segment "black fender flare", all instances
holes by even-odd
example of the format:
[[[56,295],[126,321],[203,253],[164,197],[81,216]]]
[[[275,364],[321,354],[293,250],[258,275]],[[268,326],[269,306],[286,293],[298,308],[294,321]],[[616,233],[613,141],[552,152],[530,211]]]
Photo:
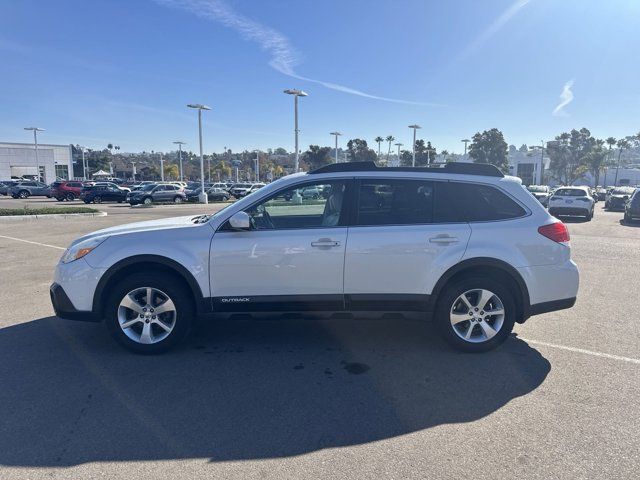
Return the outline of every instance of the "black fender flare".
[[[205,298],[199,285],[195,278],[185,267],[174,260],[160,255],[146,254],[140,254],[122,259],[111,266],[102,276],[97,284],[93,299],[93,311],[102,316],[103,302],[105,298],[105,289],[116,275],[124,269],[136,264],[155,264],[170,270],[184,280],[190,288],[194,298],[196,311],[198,314],[210,312],[211,310],[210,299]]]
[[[430,296],[430,300],[429,311],[435,311],[437,300],[442,291],[451,278],[460,272],[470,268],[487,267],[498,269],[510,276],[514,281],[522,300],[520,314],[522,322],[530,316],[530,298],[528,289],[524,280],[520,274],[515,268],[504,261],[488,257],[475,257],[460,262],[452,267],[444,273],[436,283]]]

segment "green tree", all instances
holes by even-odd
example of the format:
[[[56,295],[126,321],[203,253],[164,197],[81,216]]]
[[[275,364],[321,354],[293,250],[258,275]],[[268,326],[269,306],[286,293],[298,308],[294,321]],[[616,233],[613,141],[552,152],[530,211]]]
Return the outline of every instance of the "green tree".
[[[379,158],[381,154],[381,144],[384,140],[384,138],[380,136],[377,136],[374,140],[377,144],[378,142],[378,154],[377,152],[378,158]]]
[[[624,138],[626,139],[620,139],[617,141],[617,145],[619,149],[618,157],[616,165],[616,171],[614,183],[614,186],[617,186],[619,169],[621,164],[621,156],[624,149],[628,149],[631,145],[628,139]]]
[[[330,163],[331,163],[331,159],[329,155],[331,151],[331,147],[321,147],[317,145],[310,145],[307,151],[302,154],[302,159],[308,166],[310,170],[314,170]]]
[[[179,169],[177,165],[172,163],[168,163],[164,165],[164,174],[166,179],[177,179],[179,175]]]
[[[589,170],[588,161],[588,156],[597,144],[595,140],[588,129],[584,128],[578,130],[574,129],[569,132],[565,132],[557,136],[553,142],[549,142],[547,150],[550,160],[550,171],[555,178],[565,185],[570,185],[580,178]]]
[[[347,146],[349,160],[350,162],[357,161],[375,161],[377,157],[375,151],[369,148],[367,142],[363,139],[356,138],[348,141]]]
[[[475,163],[486,163],[494,165],[504,172],[508,172],[508,146],[501,131],[496,128],[492,128],[481,133],[479,132],[472,137],[472,141],[469,147],[469,155]]]
[[[595,146],[585,157],[587,165],[594,179],[594,185],[599,185],[600,172],[605,163],[609,153],[607,149],[604,148],[605,141],[601,140],[597,140]]]

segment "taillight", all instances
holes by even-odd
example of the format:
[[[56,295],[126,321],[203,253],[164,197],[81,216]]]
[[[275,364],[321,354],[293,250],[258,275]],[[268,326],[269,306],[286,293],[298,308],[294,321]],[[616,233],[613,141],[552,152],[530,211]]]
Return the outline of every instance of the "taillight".
[[[538,232],[542,235],[548,238],[553,241],[560,243],[566,243],[570,241],[570,236],[567,228],[565,224],[561,222],[558,222],[546,225],[545,225],[538,228]]]

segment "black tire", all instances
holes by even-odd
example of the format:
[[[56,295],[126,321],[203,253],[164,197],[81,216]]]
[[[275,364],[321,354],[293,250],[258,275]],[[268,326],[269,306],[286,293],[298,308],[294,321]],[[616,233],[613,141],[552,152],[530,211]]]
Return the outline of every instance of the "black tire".
[[[93,202],[94,204],[98,204],[102,203],[102,197],[98,195],[94,197]]]
[[[64,197],[56,197],[56,200],[60,202],[64,201]],[[86,203],[88,203],[87,201]]]
[[[454,348],[461,351],[475,353],[484,352],[495,349],[506,340],[512,331],[515,322],[516,312],[514,296],[508,287],[500,282],[487,277],[478,276],[461,279],[453,282],[444,288],[438,300],[434,319],[441,336]],[[472,343],[459,337],[451,323],[450,316],[451,310],[459,296],[468,290],[485,289],[494,293],[501,301],[505,312],[500,330],[491,339],[478,343]]]
[[[105,306],[105,321],[107,328],[114,339],[125,348],[136,353],[145,354],[158,354],[169,350],[181,342],[188,334],[193,324],[195,312],[193,304],[193,299],[188,289],[178,278],[166,273],[153,271],[133,273],[133,274],[117,282]],[[120,327],[118,312],[121,301],[128,293],[138,288],[152,287],[165,293],[174,303],[176,312],[175,325],[167,337],[157,343],[147,344],[141,344],[128,337]]]
[[[84,200],[84,203],[87,204],[92,203],[90,201],[86,200]]]
[[[145,197],[142,201],[143,204],[147,205],[151,205],[153,202],[153,201],[152,197]]]
[[[175,204],[179,204],[183,202],[183,198],[180,196],[175,196],[173,200],[173,201]]]
[[[18,194],[18,198],[25,199],[29,197],[30,196],[30,192],[26,190],[21,190]]]
[[[65,197],[66,200],[69,201],[74,201],[75,199],[75,195],[72,193],[67,193]]]

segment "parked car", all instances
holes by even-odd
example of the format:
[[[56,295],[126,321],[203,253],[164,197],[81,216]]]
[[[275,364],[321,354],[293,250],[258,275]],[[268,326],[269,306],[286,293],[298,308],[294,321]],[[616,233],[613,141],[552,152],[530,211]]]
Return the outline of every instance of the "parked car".
[[[147,184],[140,189],[129,193],[126,198],[130,205],[143,204],[149,205],[153,203],[181,203],[187,199],[182,187],[172,184]]]
[[[576,216],[584,216],[588,221],[593,218],[595,202],[591,195],[588,187],[578,186],[573,187],[564,187],[557,189],[549,199],[548,207],[550,215],[559,216],[565,215]]]
[[[102,182],[94,182],[93,185],[100,186],[107,186],[114,187],[122,191],[126,192],[130,192],[131,188],[124,186],[122,186],[113,182],[109,181],[106,181]],[[84,185],[87,186],[87,184]]]
[[[637,219],[640,219],[640,188],[635,188],[634,192],[630,198],[625,205],[624,216],[624,223],[630,223]]]
[[[544,207],[548,206],[548,202],[551,195],[551,190],[549,186],[543,185],[531,185],[526,188]]]
[[[0,182],[0,194],[6,196],[9,194],[9,189],[13,186],[19,183],[19,181],[15,180],[6,180],[8,181],[4,181]]]
[[[237,184],[232,187],[228,192],[237,199],[239,199],[250,194],[259,189],[265,186],[265,184],[257,182],[255,183],[247,183]]]
[[[220,201],[227,202],[230,198],[230,193],[226,190],[220,187],[213,186],[207,190],[207,196],[210,201]]]
[[[57,181],[52,184],[51,189],[51,196],[55,198],[59,201],[63,201],[65,200],[72,201],[80,197],[82,192],[83,184],[81,181],[65,181]]]
[[[79,198],[86,203],[92,203],[115,202],[121,203],[125,201],[129,193],[130,193],[128,189],[123,189],[112,183],[104,184],[99,183],[94,185],[88,185],[83,188]]]
[[[600,186],[596,187],[596,192],[597,200],[601,201],[605,201],[606,200],[607,190],[605,187],[601,187]]]
[[[25,199],[32,196],[39,196],[52,197],[52,192],[50,186],[42,182],[36,181],[22,181],[10,187],[8,191],[13,198],[20,198]]]
[[[509,337],[515,322],[522,323],[532,315],[573,307],[578,289],[578,269],[570,257],[569,232],[564,224],[551,216],[522,186],[518,178],[506,177],[492,165],[450,163],[438,168],[379,168],[372,162],[330,164],[309,173],[284,177],[213,215],[186,216],[107,228],[78,238],[67,248],[56,268],[50,294],[57,317],[104,322],[117,342],[136,352],[155,353],[170,349],[184,338],[196,317],[250,312],[351,311],[411,312],[435,320],[435,327],[452,346],[464,351],[478,352],[493,349]],[[287,192],[314,186],[328,192],[325,201],[305,200],[296,205],[280,200]]]
[[[609,210],[616,211],[624,211],[626,203],[634,192],[634,187],[616,187],[610,191],[606,199],[605,204],[605,208]]]

